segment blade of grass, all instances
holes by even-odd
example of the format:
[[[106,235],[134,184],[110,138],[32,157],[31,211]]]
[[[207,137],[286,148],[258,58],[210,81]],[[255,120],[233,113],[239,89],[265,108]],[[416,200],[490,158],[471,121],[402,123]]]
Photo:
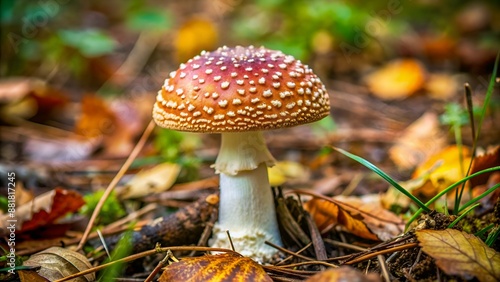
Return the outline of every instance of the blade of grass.
[[[494,167],[482,170],[464,178],[457,182],[449,186],[443,190],[427,202],[425,205],[427,207],[433,203],[438,199],[449,192],[453,189],[472,178],[478,175],[499,170],[500,170],[500,166],[495,166],[497,167]],[[410,219],[406,225],[405,230],[407,230],[410,225],[414,220],[420,216],[420,214],[425,210],[420,208]]]
[[[495,241],[496,241],[500,234],[500,226],[496,226],[492,232],[490,232],[485,242],[485,244],[491,247]]]
[[[448,228],[452,228],[453,227],[464,217],[471,211],[475,208],[481,204],[477,203],[476,204],[472,206],[459,216],[451,223],[448,226]]]
[[[354,160],[358,162],[374,172],[380,176],[399,191],[405,195],[409,198],[422,209],[427,212],[431,210],[421,201],[400,185],[393,179],[388,175],[373,164],[363,158],[350,153],[340,148],[332,147],[333,149]]]
[[[472,102],[470,86],[467,83],[465,86],[465,91],[469,116],[471,123],[471,127],[473,134],[473,143],[472,156],[466,175],[467,176],[470,172],[471,167],[476,154],[477,144],[478,139],[480,134],[482,125],[485,117],[488,106],[489,106],[495,83],[497,74],[498,67],[500,56],[500,52],[497,54],[491,77],[488,86],[485,98],[481,112],[480,118],[477,131],[474,132],[474,124]],[[454,214],[459,214],[459,205],[461,201],[462,195],[465,188],[465,183],[464,183],[458,195],[458,189],[456,192],[456,199],[454,209]]]
[[[500,183],[498,183],[487,190],[480,195],[470,200],[462,206],[459,210],[459,212],[460,212],[468,207],[486,196],[494,191],[500,187]]]

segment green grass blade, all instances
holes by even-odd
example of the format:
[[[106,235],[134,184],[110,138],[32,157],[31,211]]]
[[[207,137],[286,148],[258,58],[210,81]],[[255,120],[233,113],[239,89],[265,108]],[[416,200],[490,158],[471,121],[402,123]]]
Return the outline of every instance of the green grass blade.
[[[499,170],[500,170],[500,166],[496,166],[486,169],[482,170],[466,177],[455,183],[443,190],[426,203],[425,206],[427,207],[437,200],[438,199],[449,192],[453,189],[472,178],[478,175]],[[406,231],[412,222],[416,220],[424,210],[425,209],[419,209],[410,219],[406,225]]]
[[[380,176],[399,191],[405,195],[409,198],[422,209],[428,212],[430,209],[421,201],[400,185],[393,179],[388,175],[373,164],[366,160],[360,157],[350,153],[344,150],[339,148],[333,147],[333,149],[354,160],[358,162],[374,172]]]
[[[498,183],[487,190],[477,197],[470,200],[462,206],[459,210],[459,212],[460,212],[468,207],[486,196],[494,191],[500,187],[500,183]]]
[[[477,203],[476,204],[472,206],[459,216],[451,223],[448,226],[448,228],[452,228],[453,227],[464,217],[471,211],[475,208],[481,204]]]

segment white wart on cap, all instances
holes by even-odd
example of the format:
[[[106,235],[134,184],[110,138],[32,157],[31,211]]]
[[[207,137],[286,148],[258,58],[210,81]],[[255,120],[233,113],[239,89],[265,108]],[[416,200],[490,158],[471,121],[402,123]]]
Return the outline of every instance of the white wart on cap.
[[[153,117],[158,125],[167,128],[184,131],[217,133],[274,129],[294,126],[320,120],[329,114],[329,98],[324,85],[308,66],[303,64],[298,60],[279,51],[270,50],[262,47],[258,48],[238,46],[234,48],[223,47],[211,52],[203,52],[186,63],[180,65],[179,69],[171,74],[158,94],[153,113]]]

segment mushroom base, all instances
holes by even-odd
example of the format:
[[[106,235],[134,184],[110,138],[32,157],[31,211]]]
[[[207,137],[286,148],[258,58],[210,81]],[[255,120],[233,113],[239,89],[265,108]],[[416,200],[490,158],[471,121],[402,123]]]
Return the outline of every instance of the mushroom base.
[[[278,251],[265,243],[266,240],[277,245],[282,245],[277,222],[273,195],[268,180],[267,166],[263,163],[254,170],[241,172],[235,175],[220,174],[220,196],[219,221],[215,224],[210,245],[214,247],[230,248],[230,244],[226,231],[228,230],[232,240],[235,250],[245,256],[250,257],[260,262],[268,260]]]

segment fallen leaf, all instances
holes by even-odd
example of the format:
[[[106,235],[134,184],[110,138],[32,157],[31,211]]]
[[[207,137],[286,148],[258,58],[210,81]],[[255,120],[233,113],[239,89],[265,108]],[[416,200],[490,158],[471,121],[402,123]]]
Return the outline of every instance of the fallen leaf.
[[[15,216],[16,224],[20,229],[19,233],[22,233],[42,227],[55,221],[68,213],[77,211],[85,203],[81,195],[74,191],[57,188],[36,197],[31,201],[17,208]],[[1,223],[7,223],[9,214],[3,216]],[[6,228],[3,225],[2,229]]]
[[[50,280],[48,280],[37,273],[37,271],[33,270],[18,270],[17,273],[21,282],[47,282]]]
[[[409,207],[412,202],[412,200],[394,187],[390,186],[386,192],[381,195],[381,203],[384,208],[390,210],[398,210],[405,211]],[[407,180],[409,181],[399,182],[400,186],[404,188],[413,195],[415,190],[420,188],[428,183],[428,179],[425,177],[418,177],[418,178]]]
[[[216,27],[214,23],[207,19],[196,17],[194,17],[185,22],[178,30],[175,40],[175,46],[178,62],[184,62],[198,54],[204,50],[210,51],[216,47],[218,40],[218,36]]]
[[[430,156],[426,161],[419,166],[417,168],[413,174],[413,178],[417,178],[429,174],[429,179],[436,190],[425,194],[436,194],[436,191],[440,191],[463,178],[466,170],[470,161],[470,151],[468,147],[462,145],[462,154],[463,158],[461,167],[460,162],[460,151],[457,145],[452,145],[447,147],[438,153]],[[432,168],[438,166],[436,169]]]
[[[458,88],[458,84],[454,77],[448,74],[430,74],[429,79],[425,85],[425,89],[428,91],[428,95],[433,98],[445,101],[449,101],[449,99],[453,97],[457,92]]]
[[[342,226],[349,232],[366,239],[385,241],[395,237],[403,231],[404,227],[404,222],[397,216],[391,212],[382,208],[381,204],[365,203],[357,197],[342,197],[338,196],[328,200],[320,198],[315,198],[304,204],[304,208],[311,214],[321,233],[327,232],[332,227],[337,224]]]
[[[500,166],[500,146],[496,146],[496,147],[492,149],[488,152],[475,158],[472,166],[470,174],[473,174],[479,171],[496,166]],[[471,188],[473,188],[479,185],[482,185],[486,183],[493,172],[488,172],[490,173],[485,173],[480,175],[473,178],[469,181]]]
[[[23,262],[23,266],[40,266],[39,275],[51,281],[57,280],[65,277],[91,268],[92,267],[87,258],[81,254],[70,250],[58,247],[51,247],[41,252],[34,254],[27,260]],[[90,273],[71,280],[80,282],[95,281],[95,273]]]
[[[192,281],[221,282],[228,281],[260,281],[267,282],[272,280],[258,263],[249,258],[232,253],[227,253],[216,255],[207,255],[199,257],[189,258],[182,259],[180,262],[176,262],[166,267],[159,280],[160,282],[173,281]]]
[[[75,133],[90,139],[103,138],[105,154],[112,156],[124,156],[129,154],[133,147],[134,130],[136,132],[137,124],[130,121],[129,117],[134,115],[130,107],[126,107],[126,105],[115,103],[115,108],[112,107],[113,103],[105,100],[95,95],[85,95],[81,102],[81,114],[76,123],[75,128]],[[121,113],[124,117],[120,116]]]
[[[14,77],[5,79],[0,81],[0,105],[4,115],[2,117],[7,119],[14,117],[25,119],[31,118],[38,121],[43,121],[59,114],[68,103],[69,100],[66,94],[60,90],[50,86],[44,81],[36,78],[24,77]]]
[[[443,230],[422,230],[416,231],[417,238],[424,252],[436,260],[436,265],[448,275],[458,275],[467,280],[475,278],[482,282],[496,281],[500,281],[500,254],[488,246],[481,240],[475,236],[464,232],[452,229],[447,229]]]
[[[308,282],[342,282],[346,281],[359,282],[363,281],[368,282],[376,282],[381,281],[378,274],[373,273],[369,273],[368,275],[363,274],[362,272],[352,267],[348,266],[342,266],[340,267],[326,270],[312,276],[305,281]]]
[[[416,60],[412,59],[398,59],[390,62],[378,70],[365,77],[365,81],[371,92],[379,98],[386,100],[399,99],[403,99],[413,94],[422,88],[426,79],[426,71],[422,64]]]
[[[307,170],[304,166],[297,162],[289,161],[281,161],[276,163],[273,167],[268,167],[269,181],[272,186],[278,186],[283,185],[286,181],[300,180],[308,180],[309,174]]]
[[[447,137],[440,128],[440,125],[438,117],[435,113],[427,112],[405,129],[401,137],[397,139],[395,144],[390,148],[389,153],[391,159],[400,169],[412,169],[426,160],[432,155],[442,150],[446,145]]]
[[[170,188],[175,182],[179,174],[181,168],[178,164],[170,163],[162,163],[152,168],[140,171],[121,189],[117,191],[119,198],[124,199],[143,197],[152,194],[157,194]]]

